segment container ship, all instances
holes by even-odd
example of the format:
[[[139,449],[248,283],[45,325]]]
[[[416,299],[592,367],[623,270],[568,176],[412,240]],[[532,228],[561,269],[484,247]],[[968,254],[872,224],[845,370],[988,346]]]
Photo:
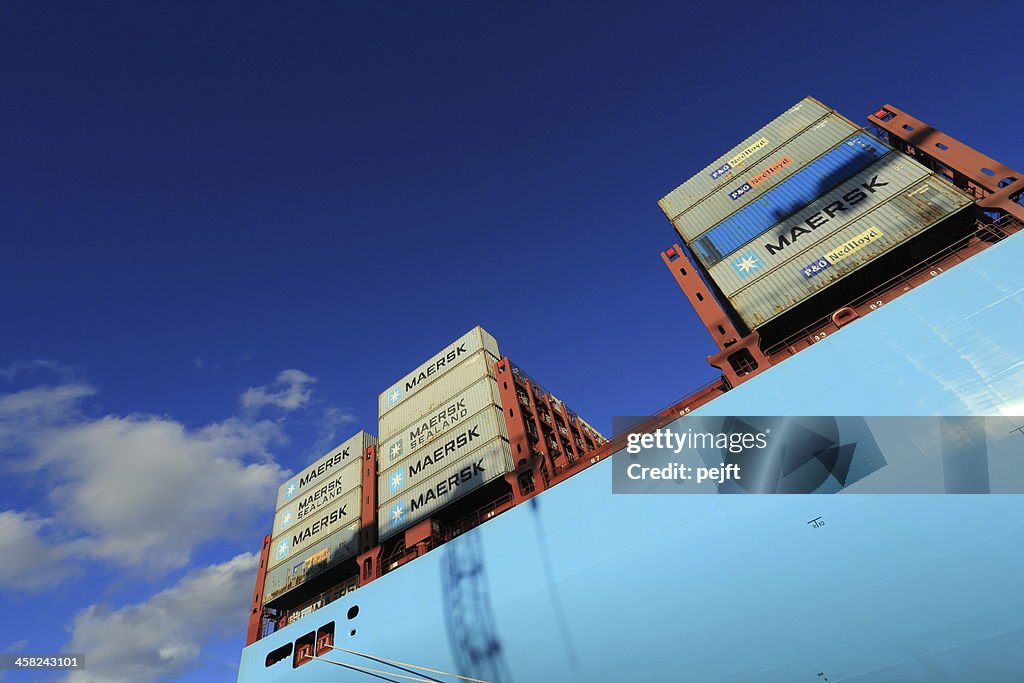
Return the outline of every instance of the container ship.
[[[885,495],[843,490],[840,495],[616,495],[611,488],[613,456],[624,449],[623,433],[608,439],[504,354],[494,336],[477,326],[382,391],[376,435],[361,431],[280,486],[272,532],[264,538],[238,683],[311,683],[333,681],[745,681],[794,682],[973,681],[1020,683],[1024,675],[1024,498],[1012,495]],[[681,240],[660,257],[718,347],[708,360],[720,377],[629,428],[649,433],[698,415],[1004,416],[1021,429],[1006,436],[1024,454],[1024,318],[1023,176],[889,104],[858,125],[813,98],[805,98],[666,195],[659,203]]]

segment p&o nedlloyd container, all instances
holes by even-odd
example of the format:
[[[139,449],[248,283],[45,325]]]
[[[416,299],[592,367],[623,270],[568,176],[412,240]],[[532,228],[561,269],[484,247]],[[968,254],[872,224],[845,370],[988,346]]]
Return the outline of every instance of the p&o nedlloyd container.
[[[773,319],[877,259],[929,230],[939,223],[973,206],[973,199],[962,190],[928,172],[927,177],[893,197],[865,215],[837,230],[816,239],[776,268],[728,298],[733,307],[748,326],[754,329]]]
[[[925,167],[903,155],[893,152],[814,201],[805,208],[741,245],[726,258],[710,267],[708,272],[721,291],[728,297],[757,280],[769,276],[774,270],[814,242],[822,240],[927,177],[930,173]],[[735,237],[734,241],[744,238],[744,234]],[[722,240],[730,239],[723,235]]]
[[[659,204],[669,221],[673,222],[687,209],[693,206],[712,193],[730,183],[740,174],[760,163],[784,143],[830,114],[833,111],[813,98],[807,97],[754,133],[661,199]]]
[[[712,226],[745,207],[756,199],[813,163],[825,153],[860,131],[859,127],[838,114],[830,113],[777,148],[757,163],[749,164],[745,170],[737,173],[721,188],[682,212],[673,220],[673,224],[684,240],[692,240]]]

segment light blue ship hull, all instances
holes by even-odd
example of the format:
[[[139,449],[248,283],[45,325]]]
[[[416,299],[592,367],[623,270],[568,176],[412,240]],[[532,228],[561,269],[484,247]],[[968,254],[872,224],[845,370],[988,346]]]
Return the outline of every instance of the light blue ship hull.
[[[1024,495],[663,496],[611,494],[611,461],[604,461],[473,531],[243,650],[239,683],[373,681],[370,676],[316,660],[293,670],[291,657],[267,668],[267,653],[333,620],[341,647],[497,682],[559,681],[832,682],[954,682],[1019,683],[1024,680]],[[714,401],[700,412],[721,415],[1023,415],[1024,407],[1024,236],[1016,235]],[[358,666],[386,667],[337,650],[326,657]],[[807,522],[819,516],[826,524],[815,529]],[[360,607],[354,620],[346,617],[352,605]]]

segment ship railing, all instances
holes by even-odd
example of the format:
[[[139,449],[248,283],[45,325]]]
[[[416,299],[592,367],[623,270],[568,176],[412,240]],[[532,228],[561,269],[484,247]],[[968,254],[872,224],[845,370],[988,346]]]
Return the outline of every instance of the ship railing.
[[[382,563],[382,567],[385,572],[393,571],[407,562],[419,556],[421,546],[417,545],[407,548],[404,543],[399,543],[394,549],[392,553],[385,557]],[[428,538],[422,545],[425,545],[425,550],[429,550],[433,548],[432,538]]]
[[[326,590],[309,600],[292,609],[279,611],[275,619],[269,621],[269,633],[265,624],[264,635],[268,635],[278,629],[337,600],[358,588],[358,576],[354,576]]]
[[[652,432],[705,403],[717,392],[724,393],[731,388],[725,376],[719,376],[698,387],[656,413],[638,422],[630,427],[629,432]],[[562,463],[558,462],[554,463],[554,476],[557,477],[607,457],[626,447],[627,432],[622,432],[609,439],[604,439],[598,447],[583,453],[582,457]]]
[[[443,533],[435,530],[430,537],[412,547],[406,547],[404,543],[400,541],[389,554],[383,558],[381,565],[386,573],[394,570],[424,553],[434,549],[445,542],[465,531],[484,522],[512,506],[512,494],[507,494],[452,523],[446,524]]]
[[[978,243],[978,239],[996,241],[1002,240],[1010,234],[1024,229],[1024,225],[1011,215],[1007,214],[995,219],[978,222],[977,229],[971,234],[941,249],[850,302],[845,307],[856,308],[880,300],[880,295],[894,290],[902,286],[906,291],[914,286],[913,279],[944,261],[952,258],[958,262],[964,262],[972,256],[973,252],[965,254],[966,247]],[[769,357],[784,353],[795,354],[801,345],[810,345],[822,339],[821,329],[832,324],[831,316],[824,316],[786,339],[765,349],[765,354]],[[932,274],[937,275],[940,271],[933,270]],[[872,304],[871,311],[876,307]]]
[[[695,389],[690,391],[675,401],[665,406],[654,415],[650,421],[660,416],[670,415],[674,418],[687,413],[704,403],[699,401],[700,398],[717,390],[724,392],[731,388],[727,379],[722,375],[706,382]]]
[[[448,525],[443,537],[446,542],[485,522],[504,511],[512,506],[513,498],[511,494],[506,494]]]
[[[384,571],[388,571],[399,566],[404,563],[403,561],[406,554],[406,548],[403,542],[399,542],[390,554],[382,558],[381,565]]]
[[[514,377],[521,382],[525,382],[529,379],[523,371],[519,367],[512,363],[512,372]]]

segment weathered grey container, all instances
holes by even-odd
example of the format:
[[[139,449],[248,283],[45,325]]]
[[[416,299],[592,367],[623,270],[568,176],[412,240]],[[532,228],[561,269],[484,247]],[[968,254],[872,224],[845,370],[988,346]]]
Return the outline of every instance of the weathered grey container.
[[[742,172],[737,172],[730,182],[687,209],[672,220],[673,224],[685,241],[693,240],[733,213],[741,209],[805,167],[817,158],[861,129],[838,114],[830,114],[801,132],[758,162],[750,165]]]
[[[394,436],[382,442],[378,457],[382,470],[414,454],[417,450],[430,444],[438,437],[489,406],[499,406],[501,402],[497,382],[492,377],[486,376],[466,388],[456,392],[428,414],[406,425]]]
[[[362,459],[353,459],[320,480],[319,486],[311,487],[278,510],[275,516],[273,534],[278,536],[293,526],[306,520],[309,516],[327,508],[339,498],[352,491],[360,488],[362,480]]]
[[[378,476],[378,502],[383,504],[417,485],[445,467],[497,437],[508,439],[506,424],[500,407],[488,404],[480,411],[454,425],[440,435],[427,446],[415,450]]]
[[[335,502],[307,518],[303,523],[293,526],[284,533],[277,535],[272,539],[268,567],[273,568],[302,552],[302,551],[319,543],[340,529],[360,520],[362,487],[339,498]]]
[[[781,222],[743,246],[709,269],[710,276],[727,297],[765,277],[808,247],[822,241],[848,224],[919,182],[930,174],[928,169],[904,155],[894,152],[884,157],[864,171],[846,181],[793,216]],[[852,203],[843,199],[852,196],[856,201]]]
[[[449,371],[384,415],[379,419],[378,428],[382,442],[387,443],[401,432],[402,428],[435,412],[453,396],[486,377],[495,378],[495,364],[499,359],[486,350],[478,350]]]
[[[388,389],[379,395],[379,417],[383,417],[400,406],[456,367],[475,352],[482,350],[488,351],[492,356],[500,358],[500,353],[497,342],[492,335],[481,327],[477,326],[444,348],[414,370],[396,382]]]
[[[827,238],[804,249],[776,270],[735,294],[729,300],[742,318],[752,328],[757,328],[811,297],[882,255],[952,215],[971,206],[974,199],[946,181],[932,175],[923,180]]]
[[[366,448],[377,443],[376,437],[364,431],[360,431],[281,485],[278,492],[276,510],[280,508],[301,496],[310,488],[315,487],[327,476],[352,461],[361,459]]]
[[[302,584],[321,573],[356,555],[358,548],[359,523],[355,522],[333,533],[322,541],[296,555],[292,555],[292,560],[283,562],[267,572],[264,587],[263,603],[266,604]]]
[[[813,98],[807,97],[754,133],[661,199],[658,204],[671,222],[681,213],[715,191],[734,180],[737,175],[759,163],[788,140],[821,119],[832,111]]]
[[[445,468],[399,497],[392,500],[378,509],[378,521],[379,539],[385,540],[470,492],[512,470],[512,461],[508,442],[499,437],[479,448],[461,460]]]

